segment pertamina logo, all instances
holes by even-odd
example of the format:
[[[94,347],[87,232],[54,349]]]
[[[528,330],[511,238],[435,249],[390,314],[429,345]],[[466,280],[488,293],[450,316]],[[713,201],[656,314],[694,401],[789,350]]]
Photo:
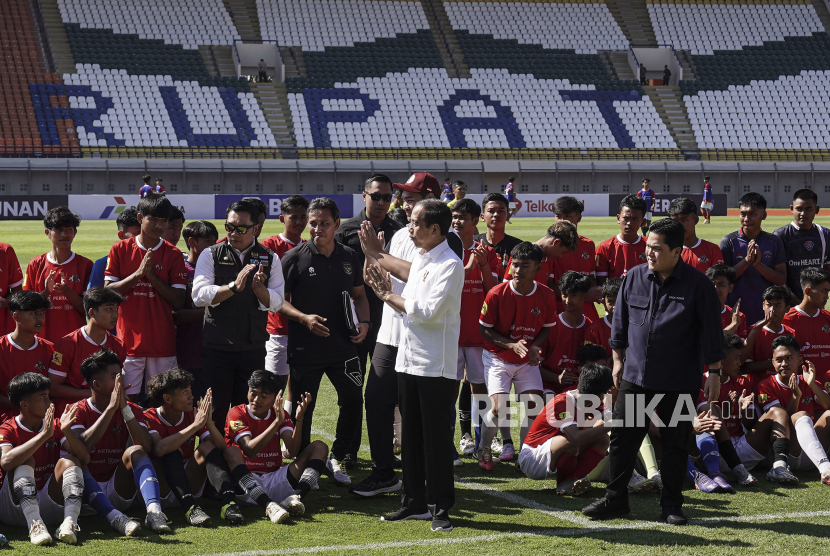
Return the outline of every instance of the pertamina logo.
[[[111,214],[119,214],[124,211],[127,207],[126,202],[123,197],[117,196],[113,198],[116,203],[116,205],[109,206],[105,207],[99,219],[108,219]]]

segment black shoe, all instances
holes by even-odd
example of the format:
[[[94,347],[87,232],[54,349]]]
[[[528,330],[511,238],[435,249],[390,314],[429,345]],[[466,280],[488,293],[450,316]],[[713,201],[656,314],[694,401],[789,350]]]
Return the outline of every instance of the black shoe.
[[[433,518],[431,530],[437,532],[448,532],[454,530],[450,520],[448,516],[439,517]]]
[[[629,514],[630,508],[626,499],[611,499],[606,495],[587,506],[582,509],[582,513],[586,516],[596,520],[610,519],[616,517]]]
[[[389,479],[383,479],[378,475],[373,473],[360,483],[351,487],[348,492],[357,495],[367,497],[375,496],[379,494],[397,492],[402,488],[402,484],[396,475],[393,474]]]
[[[341,461],[341,463],[346,470],[353,470],[356,465],[356,459],[350,454],[346,454]]]
[[[662,510],[661,515],[659,520],[670,525],[685,525],[689,523],[687,518],[679,507],[664,507]]]
[[[226,520],[230,524],[235,525],[244,523],[244,517],[239,506],[234,502],[232,502],[222,507],[221,512],[221,517]]]
[[[193,505],[186,513],[186,517],[190,525],[195,526],[203,526],[208,524],[211,520],[210,516],[203,511],[199,505]]]
[[[385,515],[381,517],[381,521],[392,522],[411,520],[431,520],[433,515],[425,508],[421,511],[417,511],[410,508],[400,508],[400,509],[390,514]]]

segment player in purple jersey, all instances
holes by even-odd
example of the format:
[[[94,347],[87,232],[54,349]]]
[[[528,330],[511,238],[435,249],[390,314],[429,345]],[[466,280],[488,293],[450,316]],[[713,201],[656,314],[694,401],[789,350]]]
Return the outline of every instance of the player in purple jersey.
[[[647,178],[642,181],[642,188],[638,191],[637,196],[641,198],[646,202],[647,210],[644,216],[641,229],[644,236],[647,236],[655,207],[656,195],[654,191],[650,189],[650,179]]]
[[[704,182],[703,197],[701,205],[700,204],[701,211],[704,217],[704,224],[710,224],[711,212],[713,208],[714,199],[709,176],[704,176]]]

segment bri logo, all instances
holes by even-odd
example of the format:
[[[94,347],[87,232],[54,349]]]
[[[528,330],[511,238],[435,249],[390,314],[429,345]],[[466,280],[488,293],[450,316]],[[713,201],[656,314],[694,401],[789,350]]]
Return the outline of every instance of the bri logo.
[[[111,214],[119,214],[124,211],[127,207],[126,202],[123,197],[113,197],[117,205],[107,206],[104,209],[99,219],[108,219]]]

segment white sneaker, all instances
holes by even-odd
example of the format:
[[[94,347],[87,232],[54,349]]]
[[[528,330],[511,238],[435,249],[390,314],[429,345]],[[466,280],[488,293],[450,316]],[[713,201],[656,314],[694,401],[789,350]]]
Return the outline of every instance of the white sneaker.
[[[59,541],[69,544],[77,544],[77,538],[76,531],[80,531],[80,528],[74,521],[72,517],[66,517],[56,532],[56,536]]]
[[[290,515],[285,509],[275,502],[270,502],[266,509],[266,514],[272,523],[278,524],[283,522],[289,519]]]
[[[339,461],[330,456],[326,463],[326,467],[334,480],[339,486],[351,484],[351,479],[341,468]]]
[[[140,524],[122,513],[111,522],[111,527],[126,537],[133,537],[140,528]]]
[[[301,500],[300,496],[296,494],[292,494],[280,503],[280,506],[287,510],[292,517],[303,516],[305,509],[304,505]]]
[[[491,454],[501,454],[503,447],[502,441],[500,437],[496,436],[491,443]]]
[[[472,456],[475,450],[475,441],[469,433],[465,433],[461,438],[459,443],[460,455],[464,457],[468,457]]]
[[[628,493],[637,493],[651,490],[654,486],[654,481],[644,477],[635,471],[634,471],[628,486]]]
[[[29,530],[30,542],[37,546],[42,546],[47,544],[51,544],[53,540],[42,520],[38,520],[33,522]]]

